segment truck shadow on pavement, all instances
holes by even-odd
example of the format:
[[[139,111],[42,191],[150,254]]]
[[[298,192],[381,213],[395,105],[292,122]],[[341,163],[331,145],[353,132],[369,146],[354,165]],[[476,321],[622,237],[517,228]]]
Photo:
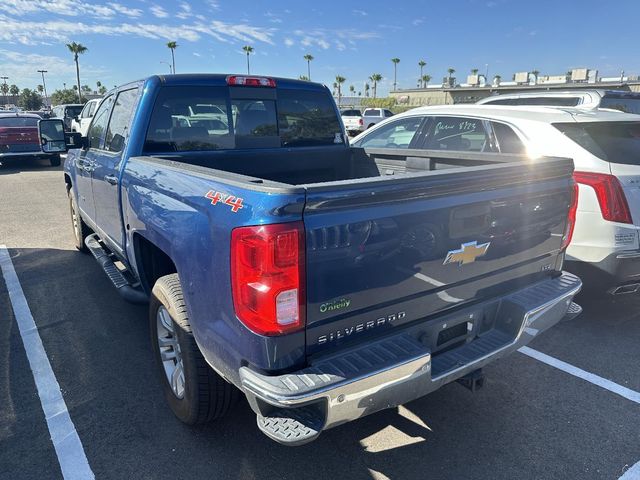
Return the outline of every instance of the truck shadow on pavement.
[[[225,419],[192,428],[179,422],[166,406],[153,363],[146,307],[127,304],[118,294],[92,258],[73,250],[41,249],[11,249],[13,262],[68,408],[96,478],[233,478],[466,478],[595,478],[583,466],[601,463],[604,458],[621,458],[634,448],[620,429],[623,407],[614,404],[605,409],[573,394],[569,403],[559,394],[566,385],[565,378],[519,354],[487,368],[487,386],[474,394],[454,383],[426,397],[325,432],[313,443],[295,448],[279,446],[258,431],[254,414],[243,400]],[[609,441],[593,450],[584,447],[604,435]],[[31,374],[23,371],[10,373],[9,379]],[[628,424],[640,425],[640,412]],[[8,398],[16,406],[21,398]],[[559,325],[560,330],[577,328]],[[576,407],[582,413],[576,418]],[[22,461],[38,462],[37,458]]]

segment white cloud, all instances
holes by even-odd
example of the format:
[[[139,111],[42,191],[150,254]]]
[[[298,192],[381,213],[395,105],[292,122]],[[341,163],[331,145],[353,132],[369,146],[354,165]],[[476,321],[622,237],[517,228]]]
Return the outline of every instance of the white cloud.
[[[0,4],[0,12],[18,16],[23,16],[41,12],[46,12],[57,15],[66,16],[77,16],[108,17],[112,17],[117,13],[114,9],[105,5],[93,4],[71,0],[3,0]]]
[[[294,41],[290,38],[285,38],[284,40],[284,44],[288,47],[290,47],[294,45]]]
[[[201,57],[201,54],[196,52],[193,52],[193,55],[197,57]]]
[[[192,10],[191,6],[187,3],[183,1],[180,5],[180,10],[176,15],[177,18],[182,19],[186,19],[192,16],[193,16]]]
[[[417,26],[421,24],[425,21],[423,17],[419,18],[417,18],[412,21],[412,25]]]
[[[81,21],[55,20],[39,22],[18,20],[0,14],[0,41],[14,42],[28,45],[47,44],[53,37],[58,41],[68,41],[69,34],[80,35],[130,36],[154,39],[197,41],[203,36],[208,36],[224,42],[235,40],[246,42],[261,42],[273,45],[273,30],[256,27],[246,24],[233,24],[220,21],[213,21],[208,23],[200,22],[192,24],[173,25],[144,23],[113,23],[97,22],[85,23]]]
[[[160,18],[166,18],[170,15],[162,7],[157,5],[153,5],[149,10],[155,17]]]
[[[362,10],[355,9],[352,11],[354,15],[365,16],[369,15],[368,14],[367,12]]]
[[[109,3],[108,5],[114,10],[119,13],[126,16],[131,17],[140,17],[142,14],[142,10],[133,8],[130,8],[118,3]]]
[[[335,43],[336,47],[338,51],[343,51],[347,48],[345,44],[342,41],[338,40]]]

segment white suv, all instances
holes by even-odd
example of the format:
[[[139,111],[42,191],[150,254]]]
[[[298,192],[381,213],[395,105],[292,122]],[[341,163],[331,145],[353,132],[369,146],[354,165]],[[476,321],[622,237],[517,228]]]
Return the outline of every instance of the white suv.
[[[640,116],[607,110],[588,110],[579,108],[519,107],[484,105],[453,105],[451,106],[421,107],[395,116],[358,135],[351,143],[355,147],[441,150],[471,152],[498,152],[512,154],[524,153],[533,158],[541,156],[556,156],[573,158],[575,166],[575,176],[578,186],[578,203],[572,240],[567,250],[566,268],[586,278],[585,285],[618,294],[634,292],[640,289]]]

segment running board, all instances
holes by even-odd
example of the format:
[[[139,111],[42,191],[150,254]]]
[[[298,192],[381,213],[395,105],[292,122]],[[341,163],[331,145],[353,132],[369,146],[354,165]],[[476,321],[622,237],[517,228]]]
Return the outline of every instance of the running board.
[[[149,299],[145,292],[131,285],[120,270],[116,266],[112,259],[110,254],[103,248],[99,241],[97,234],[93,234],[86,237],[85,242],[86,246],[123,298],[132,303],[141,304],[148,303]]]

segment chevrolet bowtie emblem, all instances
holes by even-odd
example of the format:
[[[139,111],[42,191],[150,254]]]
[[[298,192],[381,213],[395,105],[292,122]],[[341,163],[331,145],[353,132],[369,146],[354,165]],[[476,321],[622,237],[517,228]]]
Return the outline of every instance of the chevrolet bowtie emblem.
[[[478,245],[476,241],[462,244],[460,249],[452,250],[448,252],[443,264],[444,265],[456,262],[460,265],[466,264],[474,262],[477,258],[485,255],[490,245],[490,242]]]

